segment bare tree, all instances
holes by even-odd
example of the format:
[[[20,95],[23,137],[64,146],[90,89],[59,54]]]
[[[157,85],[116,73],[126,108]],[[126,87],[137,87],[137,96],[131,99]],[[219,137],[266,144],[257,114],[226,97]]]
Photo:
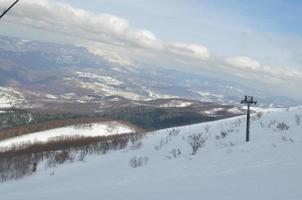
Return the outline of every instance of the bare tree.
[[[132,168],[136,168],[146,166],[149,159],[147,158],[149,157],[144,156],[146,157],[132,157],[134,158],[130,159],[129,164]]]
[[[188,137],[188,142],[192,148],[192,155],[195,155],[197,153],[198,149],[199,149],[204,146],[206,142],[206,138],[205,137],[204,138],[202,133],[201,133],[197,135],[192,135]]]

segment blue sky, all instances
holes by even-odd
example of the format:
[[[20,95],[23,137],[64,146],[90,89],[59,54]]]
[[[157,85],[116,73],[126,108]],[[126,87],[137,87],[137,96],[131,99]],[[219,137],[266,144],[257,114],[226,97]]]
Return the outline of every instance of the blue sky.
[[[302,1],[296,0],[290,0],[286,1],[282,0],[242,0],[238,1],[230,0],[155,0],[151,1],[137,0],[92,0],[88,3],[80,0],[66,0],[64,1],[77,7],[86,9],[98,13],[108,13],[116,15],[126,19],[134,26],[140,28],[150,30],[160,37],[166,40],[201,43],[217,53],[225,55],[239,55],[243,53],[269,63],[275,64],[280,63],[284,65],[288,64],[294,67],[299,67],[302,61],[295,58],[279,58],[286,51],[291,51],[289,45],[296,42],[296,38],[302,39],[302,26],[298,25],[302,22]],[[293,44],[293,49],[297,47]]]
[[[134,59],[141,59],[145,62],[149,62],[184,70],[182,65],[186,65],[185,70],[190,69],[201,72],[210,71],[231,79],[255,81],[255,85],[265,84],[272,88],[281,88],[292,96],[298,92],[302,83],[302,1],[296,0],[237,0],[154,0],[150,1],[140,0],[92,0],[88,1],[78,0],[21,0],[20,2],[1,24],[0,34],[21,36],[33,39],[80,44],[91,50],[99,52],[103,55],[117,56],[130,62]],[[0,0],[0,9],[4,8],[11,0]]]
[[[302,26],[298,26],[302,19],[302,4],[301,0],[252,0],[254,1],[246,0],[235,1],[225,0],[167,0],[163,1],[155,0],[151,1],[135,0],[91,0],[87,3],[80,0],[64,0],[64,1],[81,8],[87,9],[96,13],[103,12],[107,12],[126,18],[135,25],[144,28],[148,28],[161,34],[162,30],[165,26],[160,26],[158,25],[168,23],[169,28],[174,25],[167,22],[178,20],[185,20],[190,21],[193,23],[204,17],[212,17],[218,20],[228,21],[229,23],[236,22],[249,27],[258,29],[265,31],[277,32],[283,34],[293,34],[302,35]],[[178,30],[182,29],[181,25]]]
[[[277,32],[301,34],[302,32],[302,27],[297,25],[301,20],[302,4],[300,0],[252,0],[254,1],[246,0],[235,1],[225,0],[172,0],[160,1],[156,0],[152,1],[132,0],[92,0],[88,3],[80,0],[64,0],[64,1],[81,8],[88,9],[95,12],[107,12],[127,18],[138,26],[146,26],[154,24],[156,20],[150,16],[160,19],[168,20],[169,16],[176,19],[194,19],[199,16],[201,17],[211,13],[218,18],[234,20],[243,19],[243,22],[248,23],[256,28],[260,28],[267,31],[277,31]],[[159,29],[156,25],[153,29]]]

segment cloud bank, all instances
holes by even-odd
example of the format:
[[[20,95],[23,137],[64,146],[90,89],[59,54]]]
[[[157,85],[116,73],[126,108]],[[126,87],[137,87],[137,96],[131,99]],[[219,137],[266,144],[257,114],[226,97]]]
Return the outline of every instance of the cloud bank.
[[[194,44],[176,43],[175,44],[162,41],[149,31],[136,29],[132,27],[127,20],[108,14],[94,14],[88,11],[74,8],[68,4],[47,0],[27,0],[20,3],[11,13],[7,20],[11,22],[45,30],[57,32],[97,42],[112,44],[125,47],[139,48],[143,49],[167,52],[177,55],[190,57],[203,60],[208,59],[210,55],[209,51],[203,46]],[[11,2],[8,0],[4,0],[5,4],[7,5]]]
[[[269,76],[273,77],[272,78],[281,80],[286,79],[291,79],[292,81],[297,80],[297,81],[302,80],[302,71],[298,70],[288,69],[290,68],[275,67],[267,65],[264,65],[255,60],[252,59],[246,56],[240,56],[238,57],[234,57],[226,58],[225,63],[229,66],[233,68],[237,68],[239,70],[244,70],[248,72],[251,72],[259,74],[263,74]]]
[[[227,74],[235,76],[239,73],[241,78],[251,79],[250,73],[255,75],[252,77],[257,79],[257,74],[265,75],[269,79],[275,81],[294,81],[302,83],[302,70],[293,70],[289,68],[272,66],[266,65],[246,56],[239,56],[229,57],[217,56],[202,45],[182,42],[170,42],[164,41],[148,30],[143,30],[132,27],[127,20],[110,14],[97,14],[81,9],[75,8],[68,4],[50,0],[26,0],[20,2],[16,7],[5,19],[7,21],[11,23],[24,25],[30,27],[63,34],[69,36],[90,41],[90,44],[97,43],[103,44],[121,49],[126,53],[130,52],[151,55],[150,57],[162,59],[166,57],[172,61],[183,60],[187,64],[200,70],[213,70],[222,74]],[[4,9],[2,6],[10,4],[10,0],[3,0],[0,9]],[[258,78],[258,81],[264,81]]]

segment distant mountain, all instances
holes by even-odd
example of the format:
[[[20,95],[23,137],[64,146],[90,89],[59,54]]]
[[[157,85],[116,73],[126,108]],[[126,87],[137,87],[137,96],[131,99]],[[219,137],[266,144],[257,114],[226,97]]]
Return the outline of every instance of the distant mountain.
[[[76,46],[25,40],[11,37],[0,36],[0,86],[14,90],[22,94],[22,104],[31,107],[42,106],[53,102],[57,103],[62,102],[76,102],[80,103],[101,102],[105,99],[115,97],[125,99],[138,101],[168,98],[182,98],[222,104],[238,104],[247,91],[257,97],[262,106],[279,106],[298,105],[299,103],[291,99],[280,96],[266,96],[264,92],[259,89],[249,88],[236,82],[225,81],[208,74],[191,74],[169,69],[159,66],[150,66],[150,64],[138,63],[129,63],[97,53],[93,53],[85,48]],[[16,96],[13,98],[20,98]]]

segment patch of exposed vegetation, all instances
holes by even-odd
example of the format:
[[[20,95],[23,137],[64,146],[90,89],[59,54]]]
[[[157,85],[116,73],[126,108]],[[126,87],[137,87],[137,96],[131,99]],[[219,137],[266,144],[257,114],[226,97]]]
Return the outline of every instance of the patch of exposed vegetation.
[[[144,136],[143,134],[128,134],[126,135],[119,135],[102,137],[80,138],[63,138],[59,140],[52,141],[45,143],[25,144],[21,147],[16,147],[5,152],[0,152],[0,182],[18,179],[22,178],[22,177],[31,175],[37,171],[42,163],[46,163],[45,168],[52,168],[65,163],[70,162],[83,161],[87,155],[98,154],[105,154],[111,150],[120,150],[140,142]],[[140,166],[147,163],[144,159],[142,164],[139,158],[135,164],[136,167]]]

